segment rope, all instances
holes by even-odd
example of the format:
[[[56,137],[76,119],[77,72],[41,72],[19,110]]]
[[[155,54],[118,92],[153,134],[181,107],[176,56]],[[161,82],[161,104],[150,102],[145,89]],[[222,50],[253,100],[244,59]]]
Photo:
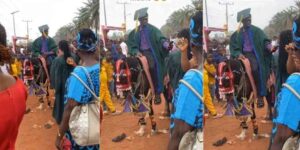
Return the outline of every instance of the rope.
[[[180,80],[180,83],[182,83],[190,89],[203,103],[203,98],[191,85],[187,82],[183,80]]]
[[[94,91],[91,90],[88,86],[79,76],[74,73],[71,73],[71,75],[72,75],[78,79],[87,89],[91,92],[95,99],[97,99],[99,102],[100,100],[94,92]]]
[[[284,85],[283,83],[283,87],[285,87],[289,90],[300,100],[300,94],[293,88],[289,85],[285,83]]]

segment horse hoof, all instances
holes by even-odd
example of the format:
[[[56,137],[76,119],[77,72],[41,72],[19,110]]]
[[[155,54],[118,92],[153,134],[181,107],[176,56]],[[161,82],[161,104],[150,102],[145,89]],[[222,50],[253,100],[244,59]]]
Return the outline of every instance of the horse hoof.
[[[259,136],[258,134],[253,134],[253,139],[256,140],[260,137]]]
[[[155,130],[151,129],[151,136],[154,135],[155,135],[159,132],[156,130]]]
[[[142,125],[139,130],[134,132],[136,135],[140,136],[144,136],[145,132],[145,125]]]
[[[35,108],[41,110],[43,109],[43,104],[41,104],[37,107]]]
[[[136,131],[134,133],[139,136],[144,136],[144,132]]]
[[[245,140],[246,138],[246,136],[244,135],[236,135],[236,139],[237,138],[241,140]]]

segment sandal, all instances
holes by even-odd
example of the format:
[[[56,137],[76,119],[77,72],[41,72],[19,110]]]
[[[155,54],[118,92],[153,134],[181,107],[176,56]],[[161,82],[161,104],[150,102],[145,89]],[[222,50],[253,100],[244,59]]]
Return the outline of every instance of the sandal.
[[[112,139],[113,142],[119,142],[125,139],[126,138],[126,134],[124,133],[122,133],[122,134]]]
[[[215,147],[221,146],[227,142],[227,138],[225,137],[223,138],[222,139],[217,141],[214,143],[213,142],[213,146],[217,146]]]

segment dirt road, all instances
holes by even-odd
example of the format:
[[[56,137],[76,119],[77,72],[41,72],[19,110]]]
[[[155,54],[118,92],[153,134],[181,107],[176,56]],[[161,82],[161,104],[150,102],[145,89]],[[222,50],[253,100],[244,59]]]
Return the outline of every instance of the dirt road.
[[[166,150],[169,140],[169,133],[166,134],[162,133],[152,136],[150,136],[151,127],[149,118],[146,119],[147,123],[147,127],[146,131],[145,136],[141,137],[134,134],[134,131],[138,130],[139,127],[137,123],[139,118],[131,113],[123,113],[123,114],[116,116],[109,115],[105,115],[101,127],[101,145],[100,143],[101,150]],[[158,119],[159,114],[163,111],[163,103],[160,105],[154,105],[155,117],[159,129],[164,129],[169,128],[169,124],[170,120],[162,120]],[[128,136],[134,138],[131,140],[125,139],[121,142],[117,143],[112,142],[112,138],[116,137],[124,132]],[[123,110],[119,103],[115,103],[118,110]]]
[[[27,107],[28,107],[33,111],[25,115],[19,129],[19,132],[16,144],[16,150],[42,150],[40,149],[47,150],[55,150],[55,140],[57,133],[57,126],[54,124],[50,129],[46,129],[44,126],[49,120],[54,123],[54,121],[52,118],[52,109],[39,110],[35,108],[39,105],[39,103],[36,97],[30,96],[27,101]]]
[[[249,130],[248,128],[247,137],[244,141],[239,140],[234,136],[240,134],[241,130],[239,122],[235,117],[222,117],[224,118],[214,119],[210,118],[206,119],[204,131],[204,146],[205,150],[266,150],[268,147],[270,138],[262,138],[255,140],[252,139],[252,135],[253,131],[251,122],[248,122]],[[262,108],[264,109],[256,109],[257,116],[257,120],[259,127],[259,134],[264,133],[271,133],[272,123],[261,123],[261,121],[266,112],[266,108]],[[230,140],[234,142],[235,143],[231,145],[229,144],[225,144],[219,147],[217,147],[213,146],[213,143],[218,140],[224,138],[222,137],[226,137],[230,142]],[[219,111],[219,112],[223,112],[224,110],[222,109],[220,104],[215,105]]]

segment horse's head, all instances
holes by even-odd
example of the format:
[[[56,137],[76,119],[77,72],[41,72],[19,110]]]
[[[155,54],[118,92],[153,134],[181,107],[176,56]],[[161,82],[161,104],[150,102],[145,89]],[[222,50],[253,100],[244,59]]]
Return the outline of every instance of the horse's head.
[[[234,87],[237,85],[239,85],[242,74],[241,69],[242,71],[242,66],[238,60],[231,59],[229,60],[224,61],[226,62],[221,62],[218,67],[218,83],[220,87],[221,91],[224,91],[224,93],[231,93],[234,91]]]
[[[130,77],[130,74],[129,69],[125,60],[123,59],[121,59],[117,61],[116,64],[116,82],[122,84],[128,84],[129,80],[128,77]]]
[[[234,85],[239,85],[240,83],[240,81],[243,75],[244,72],[245,74],[244,68],[241,61],[236,59],[231,59],[227,61],[228,66],[230,67],[233,75],[233,79],[234,79],[233,81]]]
[[[127,59],[126,57],[126,61],[130,70],[131,74],[131,81],[134,83],[136,83],[139,75],[142,69],[142,66],[138,58],[136,57],[128,57]]]

